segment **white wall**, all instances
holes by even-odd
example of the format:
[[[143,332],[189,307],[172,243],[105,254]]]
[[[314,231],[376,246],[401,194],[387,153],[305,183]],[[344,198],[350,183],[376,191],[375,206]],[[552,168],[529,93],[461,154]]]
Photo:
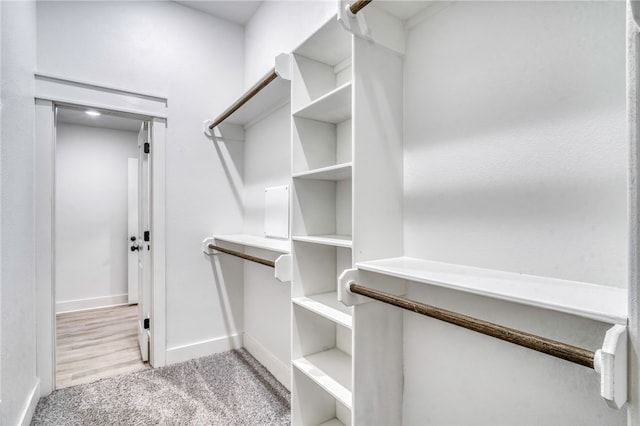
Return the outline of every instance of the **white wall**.
[[[245,262],[244,271],[244,317],[245,345],[250,352],[273,373],[285,386],[289,387],[291,354],[290,341],[290,326],[291,292],[290,283],[282,283],[274,278],[273,269],[249,262]],[[245,130],[244,197],[245,212],[244,233],[259,236],[264,236],[264,220],[265,188],[275,186],[290,184],[291,151],[290,146],[290,106],[287,104]],[[261,250],[257,250],[249,254],[269,259],[275,259],[279,254]]]
[[[337,12],[337,1],[331,0],[290,1],[276,0],[265,0],[259,7],[245,27],[244,57],[245,61],[244,76],[244,84],[246,88],[250,87],[261,77],[274,66],[274,57],[281,53],[288,53],[298,46],[333,15]]]
[[[242,229],[242,202],[241,195],[242,145],[214,144],[203,135],[201,122],[216,115],[230,104],[242,88],[243,32],[241,27],[171,2],[58,2],[38,2],[37,13],[38,34],[37,69],[41,72],[168,97],[168,117],[166,159],[166,252],[167,344],[170,362],[186,359],[202,350],[224,349],[225,337],[236,332],[237,324],[242,324],[241,290],[227,285],[228,279],[242,276],[241,268],[233,264],[225,268],[223,276],[214,275],[210,258],[202,253],[201,242],[208,235]],[[223,338],[222,346],[207,345]]]
[[[128,287],[128,248],[131,244],[128,237],[128,158],[137,158],[137,132],[83,126],[58,122],[56,140],[56,226],[55,230],[56,240],[55,250],[56,256],[56,312],[127,302]]]
[[[538,275],[625,287],[627,263],[626,209],[625,10],[624,2],[456,2],[410,31],[405,72],[405,254],[409,256]],[[408,424],[626,424],[625,411],[610,410],[599,397],[599,379],[594,371],[409,313],[405,315],[405,386],[404,421]],[[409,285],[408,296],[438,306],[594,350],[599,348],[608,325],[557,313],[421,285]]]
[[[34,252],[34,130],[33,71],[35,60],[35,2],[0,2],[1,77],[1,109],[0,200],[2,207],[0,226],[1,246],[0,278],[1,288],[0,300],[1,320],[0,358],[1,372],[0,382],[2,406],[0,423],[4,425],[14,425],[24,420],[28,423],[38,398],[36,371],[36,326]]]

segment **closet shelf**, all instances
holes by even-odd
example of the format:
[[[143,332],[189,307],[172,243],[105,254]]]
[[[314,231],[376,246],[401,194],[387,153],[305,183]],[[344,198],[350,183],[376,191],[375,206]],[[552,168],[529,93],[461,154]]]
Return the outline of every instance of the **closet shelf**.
[[[292,114],[295,117],[305,118],[309,119],[337,124],[351,118],[352,92],[352,84],[349,82],[324,95],[302,108]]]
[[[252,97],[224,120],[225,123],[241,125],[248,125],[258,120],[271,112],[280,106],[289,102],[290,94],[290,81],[281,77],[277,77]]]
[[[335,322],[340,325],[350,329],[352,328],[352,308],[345,305],[338,301],[337,296],[337,292],[333,291],[305,297],[296,297],[292,299],[293,303],[305,308],[323,317]]]
[[[331,166],[321,168],[293,174],[291,177],[301,179],[310,179],[319,180],[338,181],[348,179],[352,177],[352,162]]]
[[[351,357],[338,349],[331,349],[325,351],[297,359],[292,361],[293,365],[349,409],[352,407],[352,393],[350,388],[351,378]]]
[[[332,246],[339,247],[352,248],[352,239],[351,235],[345,235],[327,234],[325,235],[295,236],[291,239],[294,241],[299,241]]]
[[[575,315],[608,323],[627,324],[627,294],[626,289],[580,282],[535,276],[418,259],[409,257],[399,257],[356,263],[356,268],[389,276],[509,301]]]
[[[290,253],[291,249],[291,244],[289,240],[285,240],[261,237],[252,235],[238,234],[233,234],[229,235],[214,235],[214,239],[218,241],[222,241],[250,247],[268,250],[281,253]]]

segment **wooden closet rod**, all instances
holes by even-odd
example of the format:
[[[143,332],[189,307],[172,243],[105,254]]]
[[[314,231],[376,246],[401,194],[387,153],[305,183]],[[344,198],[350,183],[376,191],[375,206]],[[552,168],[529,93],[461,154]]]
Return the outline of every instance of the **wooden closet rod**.
[[[524,347],[594,369],[594,352],[560,342],[544,338],[536,335],[513,329],[428,305],[415,301],[376,290],[351,282],[348,287],[352,293],[358,294],[433,318]]]
[[[275,262],[260,258],[256,257],[232,250],[226,249],[212,244],[208,244],[209,249],[215,250],[234,256],[239,257],[243,259],[257,263],[273,268],[275,268]]]
[[[372,0],[357,0],[349,6],[351,13],[356,14],[362,9],[369,4]]]
[[[252,98],[274,80],[278,77],[274,67],[262,80],[261,80],[246,92],[239,99],[220,115],[216,118],[212,124],[208,126],[210,130],[219,125]]]

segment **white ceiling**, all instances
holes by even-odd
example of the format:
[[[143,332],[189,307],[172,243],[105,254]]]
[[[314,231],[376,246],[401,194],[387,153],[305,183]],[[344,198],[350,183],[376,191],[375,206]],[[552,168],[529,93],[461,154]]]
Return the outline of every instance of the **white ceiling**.
[[[103,111],[100,116],[95,117],[86,114],[85,110],[79,110],[59,107],[57,111],[57,121],[63,123],[67,123],[92,127],[105,128],[128,131],[138,132],[142,124],[142,120],[122,117],[108,113]]]
[[[191,8],[244,26],[248,22],[262,2],[262,0],[194,0],[190,1],[180,0],[174,0],[175,2]]]

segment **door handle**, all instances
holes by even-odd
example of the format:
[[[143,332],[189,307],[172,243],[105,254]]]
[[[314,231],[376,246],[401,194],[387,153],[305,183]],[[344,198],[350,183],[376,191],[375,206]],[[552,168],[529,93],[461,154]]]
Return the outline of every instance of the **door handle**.
[[[141,246],[139,246],[135,245],[137,246],[132,246],[131,245],[130,250],[133,252],[137,250],[140,250],[141,248]]]

